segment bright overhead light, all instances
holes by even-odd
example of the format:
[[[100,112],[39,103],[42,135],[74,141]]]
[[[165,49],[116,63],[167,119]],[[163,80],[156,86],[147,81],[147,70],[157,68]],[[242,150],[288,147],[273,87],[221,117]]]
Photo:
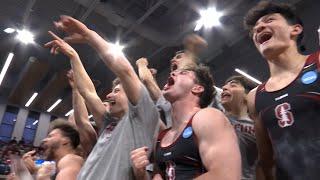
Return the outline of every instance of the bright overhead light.
[[[72,109],[66,113],[65,115],[67,118],[70,114],[74,112],[74,110]]]
[[[63,99],[58,99],[47,111],[47,112],[51,112],[62,100]]]
[[[194,31],[198,31],[204,26],[206,28],[210,28],[214,26],[218,26],[221,25],[220,20],[218,20],[222,17],[223,13],[216,11],[216,8],[212,7],[205,10],[201,10],[200,12],[200,16],[201,16],[199,20],[198,20],[195,28]]]
[[[119,41],[118,40],[115,44],[111,43],[111,49],[114,53],[121,54],[123,53],[123,49],[126,47],[124,45],[120,45]]]
[[[13,53],[9,53],[9,54],[4,65],[0,74],[0,86],[2,82],[7,71],[12,60],[14,55]]]
[[[9,34],[10,34],[16,31],[15,29],[11,28],[7,28],[3,30],[5,31],[4,32],[8,33]]]
[[[17,34],[16,39],[20,40],[21,42],[25,44],[34,43],[34,35],[29,31],[25,29],[21,30],[17,30]]]
[[[38,120],[37,120],[32,124],[35,125],[38,123]]]
[[[237,68],[235,68],[235,71],[244,76],[250,80],[260,85],[261,84],[263,83],[250,75],[241,70]]]
[[[88,117],[89,119],[93,117],[93,115],[89,115]]]
[[[37,96],[38,94],[36,91],[30,98],[25,105],[25,107],[29,107],[29,106],[34,100]]]

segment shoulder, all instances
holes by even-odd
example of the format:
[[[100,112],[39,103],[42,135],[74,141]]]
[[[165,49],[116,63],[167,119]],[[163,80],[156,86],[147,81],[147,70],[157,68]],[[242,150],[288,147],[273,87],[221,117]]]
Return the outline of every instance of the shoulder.
[[[74,166],[72,167],[79,166],[81,167],[84,161],[83,158],[77,155],[73,154],[69,154],[65,156],[59,161],[59,162],[57,166],[59,170],[64,169],[64,168]]]
[[[250,91],[247,96],[247,101],[248,109],[250,117],[250,118],[254,118],[254,117],[256,114],[255,104],[256,94],[259,86],[255,88]]]
[[[205,131],[206,130],[212,131],[213,128],[224,127],[231,127],[230,123],[224,113],[219,110],[215,108],[209,107],[205,108],[204,108],[197,112],[194,117],[192,123],[193,128],[200,133]]]

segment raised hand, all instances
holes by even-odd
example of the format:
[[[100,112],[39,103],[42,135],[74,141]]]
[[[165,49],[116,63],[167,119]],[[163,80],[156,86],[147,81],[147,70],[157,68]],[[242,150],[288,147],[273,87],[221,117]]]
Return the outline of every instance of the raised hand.
[[[87,37],[91,30],[86,27],[83,23],[69,16],[62,15],[61,17],[60,15],[60,20],[56,22],[54,22],[55,27],[59,30],[66,32],[69,35],[63,39],[69,43],[83,43],[87,42]]]
[[[148,159],[148,148],[147,147],[143,147],[136,149],[132,151],[131,152],[131,159],[133,163],[133,169],[136,177],[140,177],[138,179],[145,176],[146,170],[145,170],[147,165],[150,163]]]
[[[69,70],[66,75],[67,75],[68,80],[69,84],[73,90],[75,87],[74,81],[73,70]]]
[[[183,41],[184,46],[186,50],[197,56],[202,51],[207,48],[208,44],[207,43],[203,38],[198,35],[194,34],[189,34],[191,35],[186,36]]]
[[[70,58],[72,58],[76,56],[78,56],[77,52],[67,43],[62,39],[53,33],[54,32],[49,31],[48,32],[53,38],[53,40],[49,42],[44,45],[47,48],[51,48],[50,52],[53,54],[57,55],[59,51],[60,52],[64,54]]]
[[[147,58],[141,57],[143,58],[139,58],[136,62],[136,65],[139,66],[143,65],[144,66],[148,66],[148,62]]]
[[[22,160],[23,160],[26,167],[29,171],[32,174],[36,173],[38,169],[37,168],[34,162],[35,158],[36,160],[35,155],[36,151],[35,150],[31,150],[33,151],[30,151],[26,153],[22,156]]]

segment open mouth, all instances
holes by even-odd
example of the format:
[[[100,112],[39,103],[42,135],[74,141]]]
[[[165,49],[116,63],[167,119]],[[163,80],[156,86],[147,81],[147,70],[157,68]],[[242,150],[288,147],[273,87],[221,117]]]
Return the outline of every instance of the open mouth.
[[[227,98],[232,96],[230,94],[226,92],[222,92],[221,97],[221,99]]]
[[[116,101],[112,99],[107,99],[106,102],[107,102],[111,105],[115,105],[116,103]]]
[[[178,66],[176,62],[172,62],[171,65],[171,71],[173,71],[179,68],[178,67]]]
[[[263,33],[259,35],[258,34],[257,42],[260,44],[262,44],[266,42],[272,38],[272,33],[268,32],[265,32]]]
[[[167,84],[170,86],[174,84],[174,79],[171,77],[169,77],[167,81]]]

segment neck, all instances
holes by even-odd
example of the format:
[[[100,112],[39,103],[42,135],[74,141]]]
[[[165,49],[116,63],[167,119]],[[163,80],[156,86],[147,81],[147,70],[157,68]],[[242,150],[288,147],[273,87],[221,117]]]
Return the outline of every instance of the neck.
[[[278,76],[276,75],[281,74],[284,72],[288,72],[288,71],[292,72],[296,73],[294,72],[300,71],[301,67],[304,63],[306,58],[307,57],[301,54],[300,54],[295,46],[291,45],[285,50],[280,53],[273,56],[267,57],[265,58],[267,58],[270,69],[270,73],[271,77]]]
[[[172,103],[172,130],[178,130],[181,126],[185,124],[185,122],[189,121],[192,116],[198,111],[200,110],[200,108],[197,102],[198,101],[193,101],[187,98],[183,99],[183,98],[180,100],[178,100]]]
[[[75,154],[75,150],[68,146],[69,147],[65,147],[57,149],[55,153],[54,159],[53,159],[56,163],[57,165],[59,161],[65,156],[69,154]]]
[[[224,106],[225,110],[225,114],[228,116],[230,116],[234,117],[238,119],[245,119],[249,118],[247,106],[244,104],[240,104],[242,105],[237,105],[234,107],[232,107]]]

